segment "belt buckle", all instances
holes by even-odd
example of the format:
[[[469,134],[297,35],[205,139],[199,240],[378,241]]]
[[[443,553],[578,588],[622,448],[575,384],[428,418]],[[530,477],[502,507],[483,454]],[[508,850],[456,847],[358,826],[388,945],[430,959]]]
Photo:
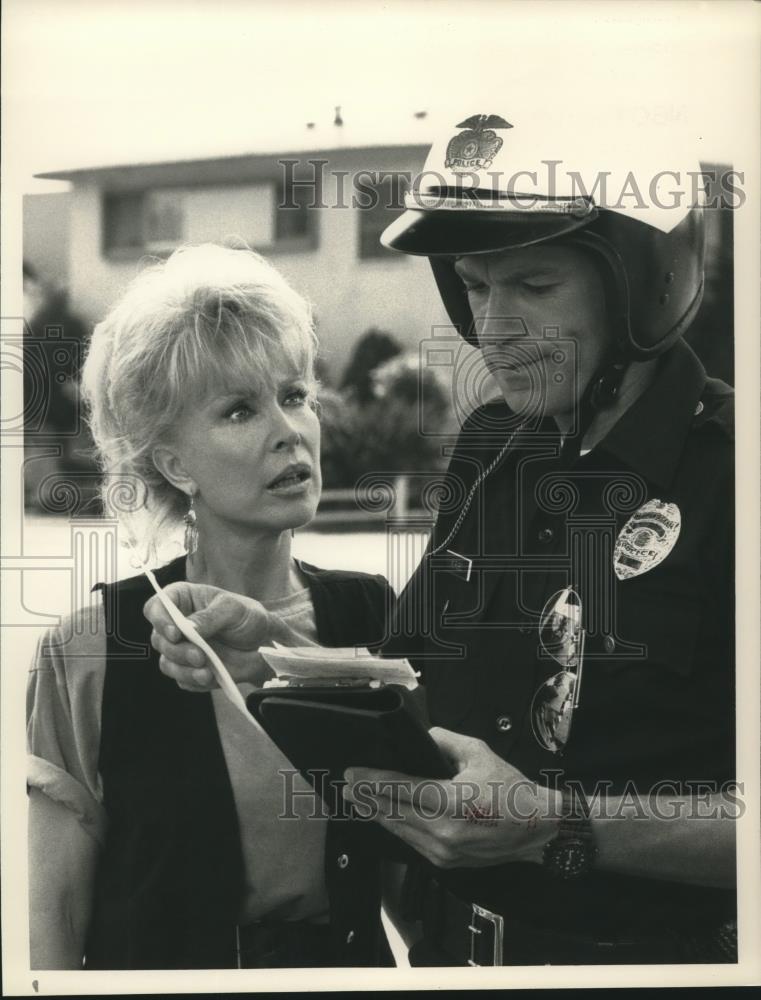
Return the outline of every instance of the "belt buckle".
[[[492,966],[503,966],[504,917],[474,903],[472,907],[471,921],[467,928],[470,934],[470,952],[468,960],[468,966],[477,967],[481,964],[475,961],[476,935],[482,935],[490,925],[493,935],[493,955]],[[484,922],[486,926],[478,927],[478,919]]]

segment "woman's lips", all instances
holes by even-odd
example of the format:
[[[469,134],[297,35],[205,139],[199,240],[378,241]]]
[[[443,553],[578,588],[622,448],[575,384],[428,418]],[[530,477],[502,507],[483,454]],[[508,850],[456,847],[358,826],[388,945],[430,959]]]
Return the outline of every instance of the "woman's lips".
[[[299,466],[285,472],[267,486],[268,491],[282,495],[298,495],[307,491],[311,481],[311,470],[304,466]]]

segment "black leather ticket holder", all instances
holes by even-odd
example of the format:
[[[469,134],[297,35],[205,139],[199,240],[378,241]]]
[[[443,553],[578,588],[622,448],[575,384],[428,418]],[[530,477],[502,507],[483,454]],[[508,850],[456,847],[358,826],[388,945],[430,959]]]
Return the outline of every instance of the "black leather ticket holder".
[[[247,708],[265,731],[322,798],[330,815],[347,817],[358,814],[340,796],[344,771],[349,767],[369,767],[401,772],[419,778],[444,779],[454,776],[455,770],[429,734],[423,704],[423,689],[419,688],[413,693],[400,686],[387,685],[379,687],[303,686],[266,688],[252,693],[247,698]],[[378,854],[398,861],[411,862],[417,855],[398,838],[372,821],[367,832]]]
[[[333,779],[341,780],[345,769],[351,766],[369,767],[397,771],[423,778],[446,778],[454,776],[452,767],[428,732],[419,709],[405,688],[390,685],[377,688],[308,686],[264,688],[249,695],[247,701],[248,710],[299,771],[309,779],[309,772],[328,771]]]

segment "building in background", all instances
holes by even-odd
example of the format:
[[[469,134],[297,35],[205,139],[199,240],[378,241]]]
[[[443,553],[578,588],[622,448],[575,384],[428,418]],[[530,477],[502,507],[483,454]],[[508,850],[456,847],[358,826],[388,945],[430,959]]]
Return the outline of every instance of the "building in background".
[[[284,122],[283,134],[252,141],[252,152],[183,161],[78,168],[45,173],[38,176],[71,184],[68,193],[26,195],[24,207],[24,257],[50,286],[67,289],[69,307],[91,325],[103,317],[126,284],[148,257],[165,256],[183,242],[241,240],[273,260],[295,287],[312,301],[322,348],[321,373],[327,383],[339,384],[352,348],[367,329],[388,330],[406,350],[413,350],[447,320],[425,260],[384,250],[378,237],[399,207],[406,180],[421,170],[435,126],[424,111],[409,115],[395,125],[395,135],[380,138],[372,121],[346,125],[338,109],[331,125],[306,122],[296,129]],[[732,220],[730,208],[706,212],[706,292],[704,304],[688,336],[711,373],[733,383],[732,278]],[[720,175],[726,165],[703,164]]]
[[[338,109],[328,125],[305,122],[295,130],[285,121],[282,134],[253,139],[251,151],[189,160],[109,166],[85,166],[40,174],[41,178],[69,183],[69,191],[24,197],[24,257],[51,293],[49,304],[64,303],[70,332],[85,351],[87,331],[106,314],[129,281],[150,258],[165,257],[183,243],[239,241],[263,253],[312,302],[321,348],[318,371],[325,387],[340,387],[362,338],[371,331],[393,340],[408,367],[417,355],[420,367],[443,366],[432,381],[420,377],[417,433],[435,440],[443,413],[438,391],[429,407],[425,386],[443,381],[457,422],[494,391],[489,379],[484,379],[480,357],[451,330],[426,259],[388,251],[379,244],[380,234],[402,206],[403,192],[422,168],[435,127],[425,112],[412,113],[396,124],[394,134],[381,136],[373,120],[346,125]],[[706,211],[706,285],[704,302],[687,336],[711,374],[733,383],[733,251],[731,209]],[[325,401],[323,444],[330,487],[351,488],[368,463],[361,437],[368,430],[339,391]],[[61,475],[87,478],[86,495],[93,495],[93,473],[84,471],[89,444],[84,427],[58,461]],[[406,456],[395,438],[381,463],[386,470],[408,473],[420,457],[413,441]],[[31,460],[27,469],[27,503],[48,509],[44,494],[57,488],[57,478],[34,476]],[[42,375],[36,390],[47,413],[53,394],[45,391]],[[39,314],[47,322],[62,323],[49,308]],[[35,338],[45,338],[45,330],[34,329]],[[726,167],[704,164],[720,174]]]
[[[62,289],[70,311],[90,328],[106,314],[132,277],[152,258],[164,258],[183,243],[220,242],[242,243],[264,254],[312,302],[320,343],[319,373],[325,387],[341,385],[354,352],[366,336],[384,335],[414,360],[434,327],[449,326],[426,260],[390,252],[381,246],[379,236],[402,206],[403,194],[423,165],[431,137],[425,113],[411,114],[399,133],[381,141],[371,120],[350,131],[337,113],[327,127],[309,123],[250,152],[182,161],[82,167],[41,174],[42,179],[68,182],[68,192],[26,196],[24,208],[24,249],[26,262],[43,277],[49,289]],[[51,494],[61,494],[64,481],[75,499],[60,513],[95,510],[96,470],[75,469],[67,454],[86,454],[89,445],[84,424],[74,446],[54,461],[55,469],[44,468],[29,440],[25,490],[28,508],[52,512]],[[323,404],[335,419],[324,421],[323,446],[329,456],[342,446],[342,463],[326,461],[327,485],[337,490],[351,488],[368,463],[362,464],[361,424],[349,400],[327,390]],[[381,465],[391,473],[408,471],[410,458],[396,440]],[[44,410],[48,394],[40,384],[37,395]],[[411,420],[411,435],[417,435],[417,421]]]
[[[67,282],[71,307],[92,323],[100,320],[147,257],[164,256],[184,242],[241,240],[270,259],[313,304],[322,351],[323,374],[332,383],[338,383],[354,343],[370,326],[391,331],[407,349],[415,349],[434,325],[447,322],[426,260],[386,251],[378,237],[400,206],[406,179],[421,170],[429,142],[427,133],[418,140],[357,145],[339,123],[327,134],[306,124],[301,135],[260,152],[210,159],[63,170],[39,176],[69,182],[72,190],[61,195],[32,196],[26,205],[25,256],[37,269]],[[68,239],[57,234],[64,211],[68,218]],[[55,198],[65,199],[58,214],[54,210]],[[58,267],[46,263],[58,255]]]
[[[66,290],[69,284],[70,237],[71,229],[70,216],[71,192],[62,191],[28,194],[23,195],[23,260],[31,265],[37,277],[47,288],[59,291]]]

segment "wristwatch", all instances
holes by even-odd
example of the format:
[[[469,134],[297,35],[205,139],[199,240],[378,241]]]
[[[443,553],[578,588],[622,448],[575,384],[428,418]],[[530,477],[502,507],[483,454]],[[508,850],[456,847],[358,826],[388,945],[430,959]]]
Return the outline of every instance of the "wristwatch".
[[[545,845],[543,853],[543,865],[553,877],[565,880],[577,879],[586,875],[593,866],[597,852],[587,803],[583,796],[563,791],[562,806],[562,816],[556,837]]]

